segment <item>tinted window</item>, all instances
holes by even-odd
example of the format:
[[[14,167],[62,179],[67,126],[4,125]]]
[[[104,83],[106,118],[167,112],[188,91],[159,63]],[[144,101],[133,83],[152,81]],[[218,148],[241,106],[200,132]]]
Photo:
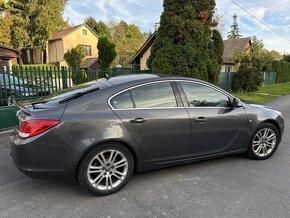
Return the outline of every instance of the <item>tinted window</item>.
[[[207,86],[196,83],[185,82],[181,82],[182,86],[184,90],[190,105],[190,107],[226,107],[230,106],[230,102],[228,97],[221,93]]]
[[[131,90],[131,92],[136,108],[146,108],[167,107],[177,107],[177,105],[174,93],[172,88],[170,82],[160,82],[162,83],[157,83],[141,86],[137,88]]]
[[[113,98],[112,97],[111,103],[112,107],[116,109],[128,109],[133,108],[133,105],[130,93],[131,92],[127,91],[118,95]]]

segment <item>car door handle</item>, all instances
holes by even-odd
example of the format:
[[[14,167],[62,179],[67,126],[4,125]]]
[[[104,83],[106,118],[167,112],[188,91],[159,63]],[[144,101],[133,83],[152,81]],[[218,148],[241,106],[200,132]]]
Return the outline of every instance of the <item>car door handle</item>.
[[[147,121],[142,118],[135,118],[134,120],[130,120],[130,123],[141,124]]]
[[[200,123],[204,123],[208,120],[204,117],[199,117],[193,120],[196,122]]]

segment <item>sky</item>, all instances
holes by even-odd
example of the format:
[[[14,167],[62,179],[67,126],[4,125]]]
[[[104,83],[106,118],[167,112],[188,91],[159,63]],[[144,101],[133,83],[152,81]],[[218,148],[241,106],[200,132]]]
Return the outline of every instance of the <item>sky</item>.
[[[266,48],[270,50],[277,50],[282,54],[285,52],[290,54],[290,14],[286,12],[290,11],[290,0],[216,0],[217,13],[223,16],[223,21],[225,28],[225,30],[223,34],[225,39],[232,23],[232,15],[237,14],[240,31],[243,37],[250,37],[254,35],[263,40]],[[87,16],[93,16],[95,19],[107,22],[112,21],[117,22],[121,20],[124,20],[129,23],[133,23],[141,27],[141,31],[154,31],[154,25],[159,22],[163,9],[163,0],[80,0],[70,0],[65,10],[64,17],[72,24],[81,24]]]

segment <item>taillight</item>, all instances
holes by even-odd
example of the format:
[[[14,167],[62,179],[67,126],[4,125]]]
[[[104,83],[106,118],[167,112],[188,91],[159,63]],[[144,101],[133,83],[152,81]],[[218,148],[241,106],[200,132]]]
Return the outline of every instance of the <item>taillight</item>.
[[[19,136],[25,138],[27,138],[35,136],[46,131],[59,124],[61,122],[57,120],[29,120],[27,121],[21,122],[20,126],[19,127]]]

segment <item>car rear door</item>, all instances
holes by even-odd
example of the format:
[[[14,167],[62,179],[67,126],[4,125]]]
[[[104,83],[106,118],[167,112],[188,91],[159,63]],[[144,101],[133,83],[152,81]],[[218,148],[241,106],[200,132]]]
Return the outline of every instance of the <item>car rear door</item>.
[[[244,108],[232,108],[230,97],[213,86],[207,85],[203,83],[188,81],[179,81],[178,84],[180,91],[183,95],[184,103],[191,119],[192,128],[191,143],[189,155],[189,158],[223,152],[229,152],[235,150],[244,149],[246,148],[248,139],[247,134],[248,120]]]
[[[190,119],[186,110],[182,105],[178,105],[178,93],[174,93],[172,85],[176,84],[169,81],[160,81],[158,82],[153,82],[137,86],[121,92],[111,97],[109,100],[110,105],[115,113],[123,122],[136,141],[146,154],[149,160],[156,163],[185,159],[188,157],[188,152],[190,143],[191,127]]]

